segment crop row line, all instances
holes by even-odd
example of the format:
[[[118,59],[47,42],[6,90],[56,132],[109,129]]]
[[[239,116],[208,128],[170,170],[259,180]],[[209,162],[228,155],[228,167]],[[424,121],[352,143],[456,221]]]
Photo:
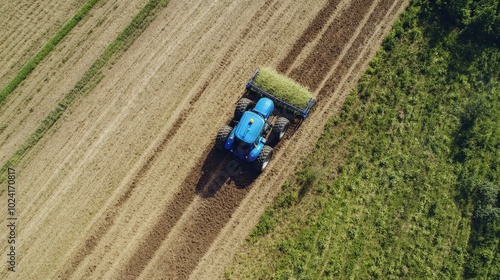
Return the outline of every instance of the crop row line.
[[[155,17],[158,10],[168,4],[170,0],[150,0],[139,12],[133,19],[109,46],[105,50],[101,56],[97,59],[83,75],[82,77],[68,93],[63,98],[41,123],[36,130],[18,150],[6,162],[0,170],[0,184],[6,180],[5,176],[7,168],[12,168],[16,166],[34,145],[36,145],[45,134],[57,121],[78,96],[83,96],[92,91],[104,76],[101,70],[105,66],[120,58],[123,54],[147,27]],[[4,191],[0,191],[0,196],[3,192]]]
[[[19,84],[27,78],[35,68],[55,47],[59,42],[63,40],[66,36],[88,13],[91,9],[99,0],[90,0],[57,32],[50,40],[49,40],[37,54],[31,58],[28,62],[17,74],[0,93],[0,107],[4,104],[7,97],[17,88]]]

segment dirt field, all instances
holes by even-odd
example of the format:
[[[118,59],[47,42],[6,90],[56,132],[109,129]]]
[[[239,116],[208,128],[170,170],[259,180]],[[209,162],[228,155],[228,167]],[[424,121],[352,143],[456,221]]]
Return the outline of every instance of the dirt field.
[[[80,0],[65,1],[61,2],[43,0],[45,1],[22,0],[20,1],[2,1],[0,4],[0,26],[0,59],[0,88],[4,88],[5,86],[34,54],[42,48],[42,47],[83,4],[86,1]]]
[[[67,36],[35,69],[31,75],[13,92],[9,96],[5,105],[0,107],[0,121],[2,125],[0,135],[0,159],[3,164],[26,140],[35,130],[50,111],[54,109],[57,103],[67,92],[71,90],[84,73],[118,34],[131,20],[147,1],[139,0],[134,5],[115,0],[99,1],[89,13]],[[31,32],[35,32],[37,28],[30,28]],[[6,53],[5,58],[11,57]]]
[[[406,5],[406,1],[386,0],[319,0],[303,2],[263,0],[247,1],[182,1],[172,0],[120,60],[105,69],[105,77],[91,93],[75,103],[18,166],[19,230],[18,272],[13,275],[2,265],[0,275],[21,279],[187,279],[218,279],[247,235],[297,164],[314,146],[328,117],[337,112],[353,84],[361,74],[395,18]],[[218,128],[231,120],[235,104],[244,92],[244,85],[259,65],[270,65],[310,87],[317,97],[318,103],[310,117],[278,147],[268,169],[259,176],[243,165],[240,174],[231,177],[228,172],[234,168],[232,158],[212,150]],[[53,55],[30,76],[1,110],[1,122],[9,125],[0,134],[2,164],[36,128],[39,122],[55,105],[58,99],[69,90],[88,67],[145,2],[136,0],[133,5],[108,0],[92,13],[92,18],[81,24]],[[107,18],[100,26],[94,26],[100,17]],[[8,244],[3,234],[0,244]],[[60,64],[67,55],[68,62]]]

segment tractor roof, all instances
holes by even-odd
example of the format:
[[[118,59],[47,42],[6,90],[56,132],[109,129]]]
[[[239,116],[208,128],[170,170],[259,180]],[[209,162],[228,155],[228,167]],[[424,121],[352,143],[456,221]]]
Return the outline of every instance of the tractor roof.
[[[274,109],[274,104],[272,100],[264,97],[259,100],[253,110],[253,111],[258,113],[262,115],[265,119],[268,119],[272,113]]]
[[[235,131],[235,136],[240,139],[248,143],[254,143],[260,135],[265,123],[264,119],[259,114],[250,111],[246,111],[243,115],[238,124]]]

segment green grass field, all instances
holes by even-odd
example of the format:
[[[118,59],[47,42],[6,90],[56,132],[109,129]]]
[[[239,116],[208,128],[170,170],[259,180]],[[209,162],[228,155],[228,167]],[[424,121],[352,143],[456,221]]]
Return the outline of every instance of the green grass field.
[[[232,279],[321,279],[325,278],[386,279],[444,279],[457,278],[500,279],[500,83],[500,54],[493,25],[488,25],[492,19],[498,23],[497,0],[448,5],[425,1],[413,1],[397,22],[356,88],[347,99],[341,112],[330,120],[314,151],[286,184],[248,239],[244,252],[237,257],[238,264],[226,270],[226,277]]]

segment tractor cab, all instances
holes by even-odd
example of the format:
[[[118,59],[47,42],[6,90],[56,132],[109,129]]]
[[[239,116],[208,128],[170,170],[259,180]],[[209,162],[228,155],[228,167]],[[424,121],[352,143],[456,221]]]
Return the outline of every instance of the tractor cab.
[[[260,149],[258,149],[257,154],[251,152],[261,146],[263,146],[265,142],[265,138],[262,137],[262,133],[266,122],[262,115],[253,111],[245,111],[237,125],[230,134],[225,144],[225,148],[229,150],[240,159],[253,160],[255,156],[257,156]]]
[[[267,98],[261,98],[257,103],[253,109],[252,111],[259,114],[266,120],[270,117],[274,109],[274,103],[271,99]]]

